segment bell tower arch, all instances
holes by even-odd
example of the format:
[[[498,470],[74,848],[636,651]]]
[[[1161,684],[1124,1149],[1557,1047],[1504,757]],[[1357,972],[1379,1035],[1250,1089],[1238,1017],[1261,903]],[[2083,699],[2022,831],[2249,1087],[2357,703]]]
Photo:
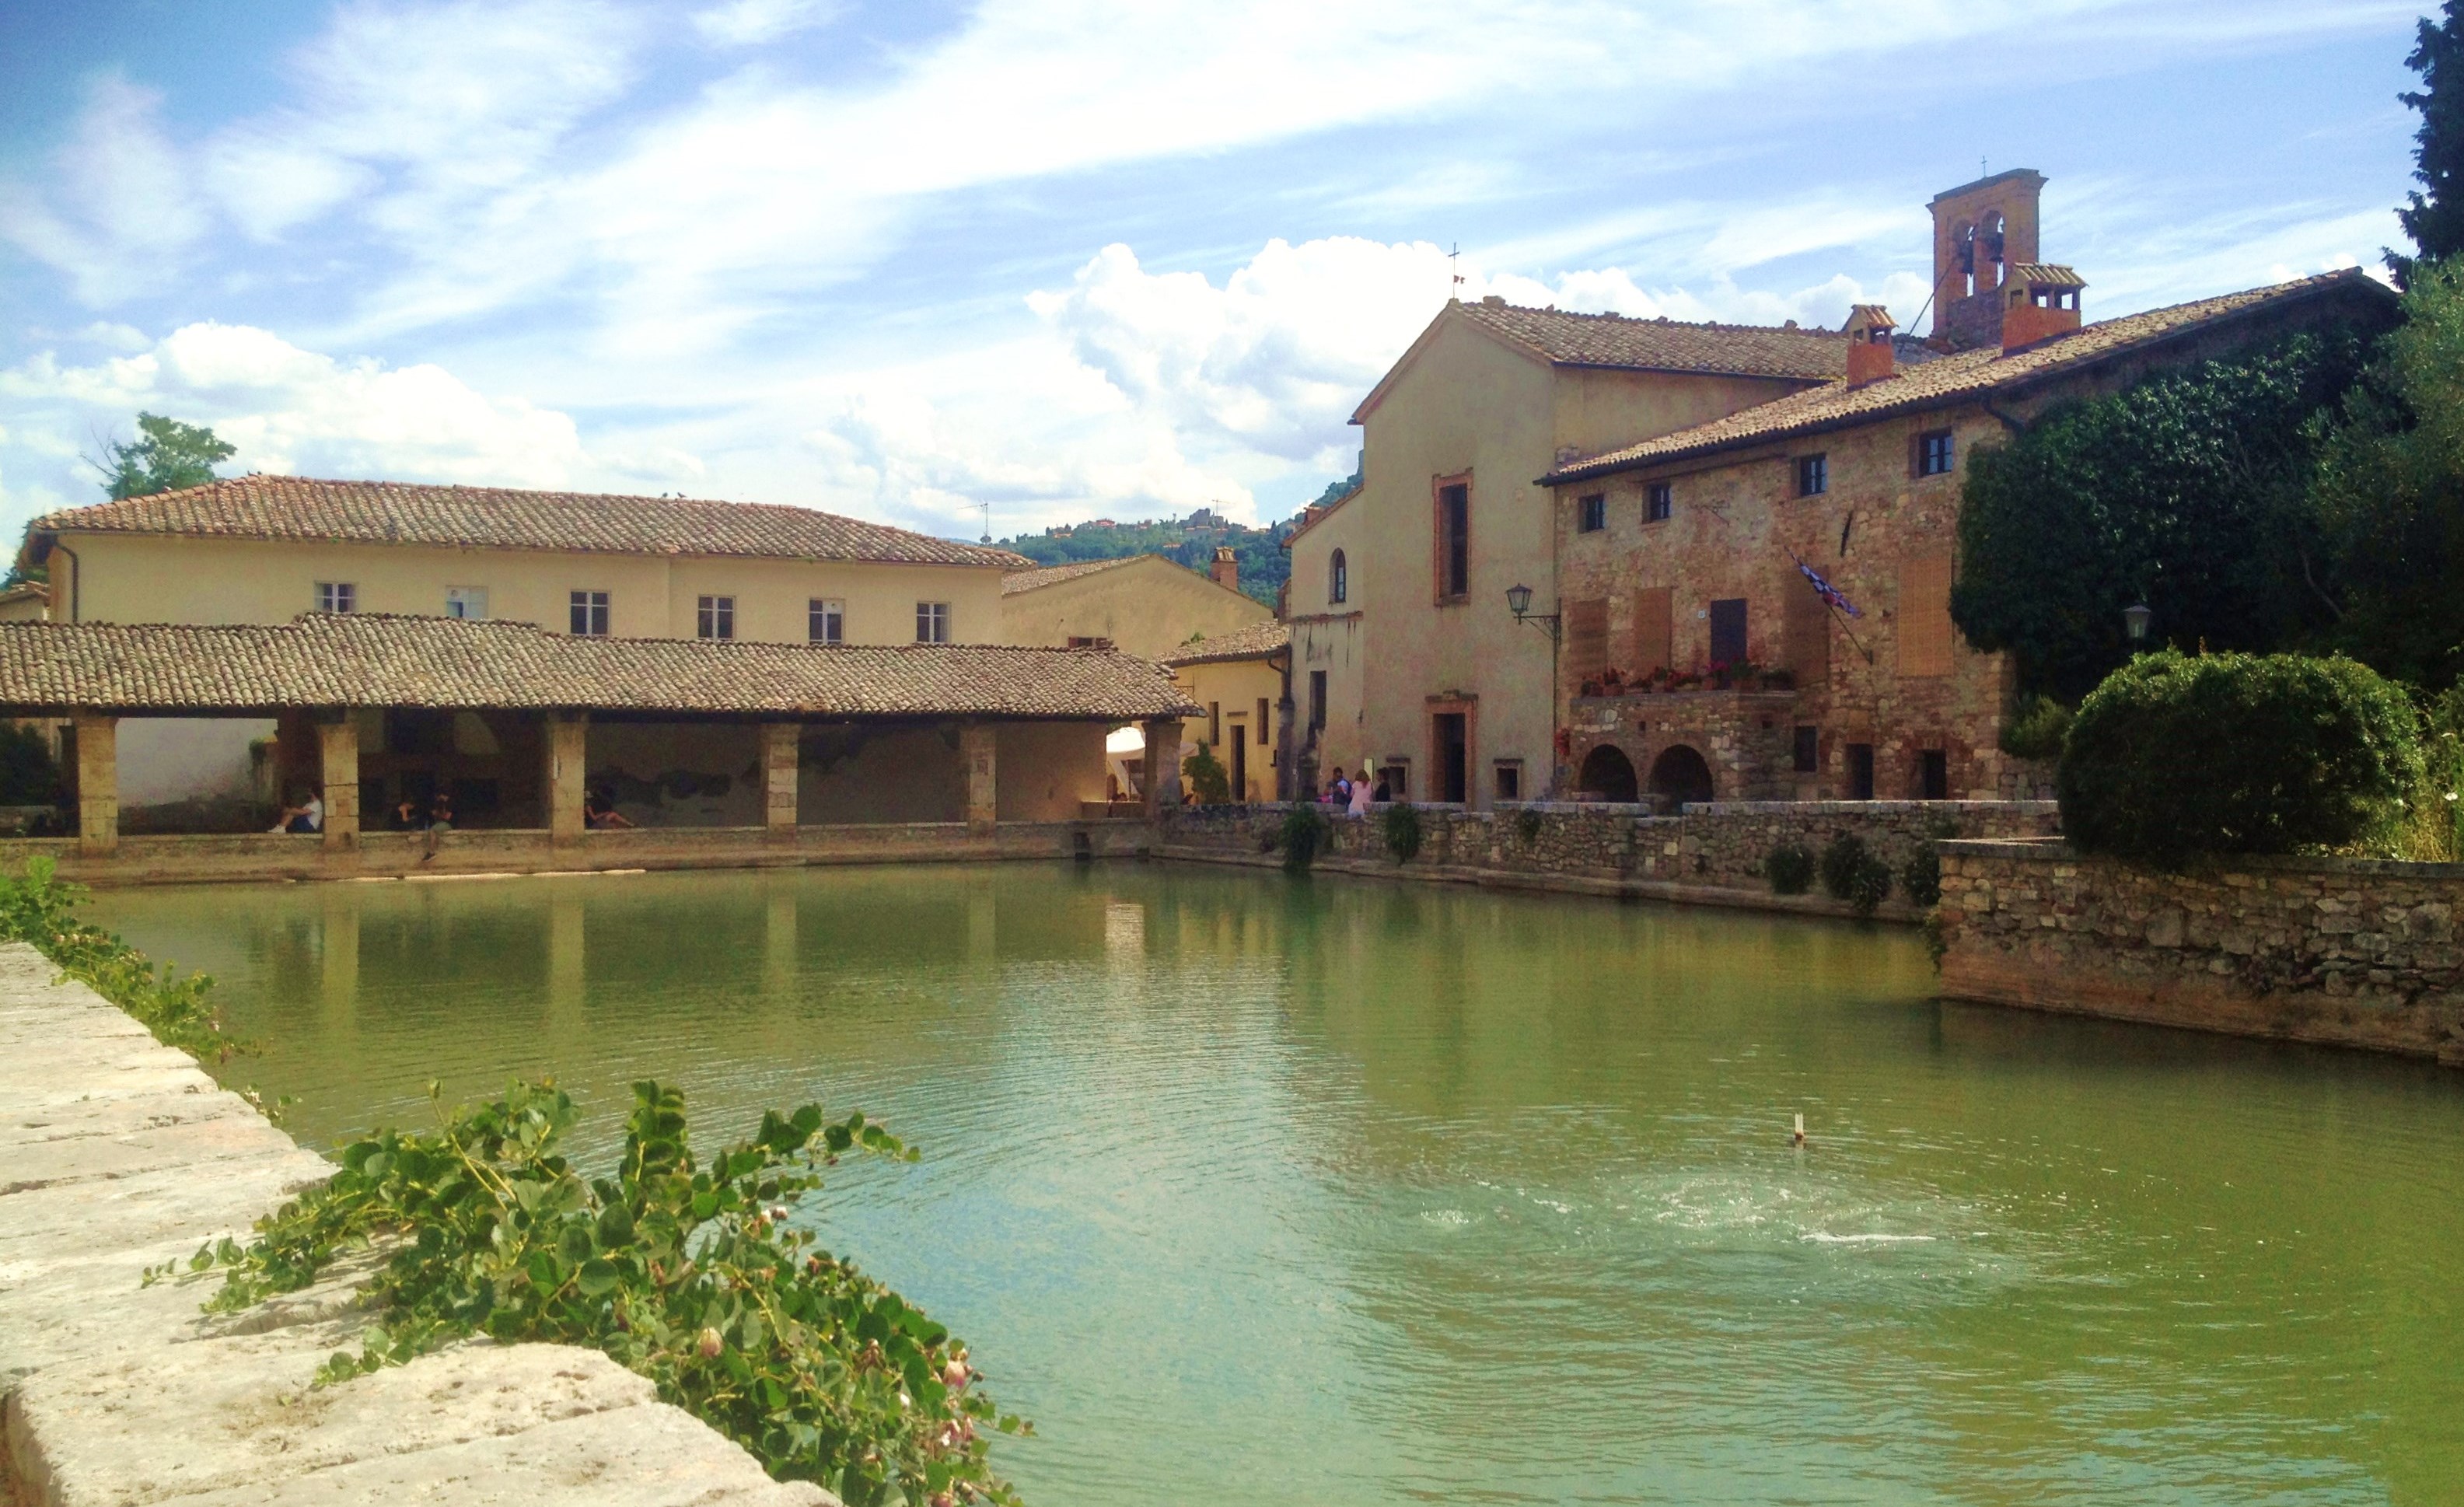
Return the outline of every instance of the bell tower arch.
[[[1929,204],[1934,227],[1934,331],[1961,349],[2001,343],[2002,290],[2013,266],[2039,261],[2039,200],[2046,178],[2033,169],[2020,168],[1998,173],[1939,193]]]

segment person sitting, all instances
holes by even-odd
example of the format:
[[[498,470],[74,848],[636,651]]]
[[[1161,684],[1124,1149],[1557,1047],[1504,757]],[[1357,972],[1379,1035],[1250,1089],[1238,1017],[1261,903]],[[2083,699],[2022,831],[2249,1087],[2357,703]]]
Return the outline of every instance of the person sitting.
[[[426,823],[426,814],[421,803],[407,793],[394,807],[393,815],[395,829],[407,831],[424,830]]]
[[[637,825],[619,811],[598,791],[585,792],[583,804],[584,824],[587,829],[598,830],[632,829]]]
[[[1372,800],[1376,803],[1389,803],[1393,799],[1390,782],[1386,776],[1381,775],[1375,784]]]
[[[429,814],[429,831],[440,833],[450,831],[453,824],[453,813],[451,795],[439,790],[430,804]]]
[[[312,834],[321,831],[323,809],[320,797],[313,791],[299,805],[284,807],[274,831],[294,834]]]

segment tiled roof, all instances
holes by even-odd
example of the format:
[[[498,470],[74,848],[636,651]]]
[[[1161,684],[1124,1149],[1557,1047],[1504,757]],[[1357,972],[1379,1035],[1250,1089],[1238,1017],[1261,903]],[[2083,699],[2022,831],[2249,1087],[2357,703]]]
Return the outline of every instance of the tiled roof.
[[[2087,285],[2084,278],[2070,266],[2058,264],[2020,263],[2012,265],[2009,281],[2014,284],[2041,287],[2071,287],[2083,288]]]
[[[2223,321],[2321,297],[2359,295],[2391,299],[2393,295],[2356,268],[2093,323],[2066,336],[2009,355],[1991,346],[1947,356],[1902,369],[1898,376],[1852,388],[1839,380],[1558,469],[1542,479],[1548,483],[1570,482],[1741,445],[1819,431],[2028,387]]]
[[[1837,331],[1634,319],[1609,314],[1587,314],[1484,302],[1456,304],[1457,311],[1474,323],[1538,351],[1552,362],[1565,365],[1818,381],[1840,377],[1845,371],[1847,339]]]
[[[1289,645],[1289,625],[1284,621],[1265,620],[1207,637],[1176,650],[1164,657],[1166,665],[1178,666],[1260,658],[1287,651]]]
[[[1076,562],[1056,565],[1012,570],[1002,579],[1002,594],[1006,596],[1048,587],[1133,563],[1139,560],[1157,557],[1140,554],[1102,560]]]
[[[978,645],[819,646],[752,642],[583,637],[550,633],[528,624],[367,614],[311,614],[285,625],[146,625],[0,623],[0,706],[28,711],[82,708],[137,713],[263,712],[284,707],[427,707],[791,715],[818,719],[917,717],[1125,720],[1195,715],[1196,709],[1156,662],[1112,652]]]
[[[74,530],[232,538],[668,555],[727,556],[1016,567],[1029,563],[1011,553],[796,506],[449,485],[336,480],[256,475],[145,497],[55,512],[36,521],[29,543],[47,549],[49,534]]]

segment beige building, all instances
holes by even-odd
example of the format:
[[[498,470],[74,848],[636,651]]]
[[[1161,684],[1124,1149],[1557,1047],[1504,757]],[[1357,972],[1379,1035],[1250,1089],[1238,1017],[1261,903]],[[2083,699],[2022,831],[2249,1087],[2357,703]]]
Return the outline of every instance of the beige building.
[[[1210,635],[1163,656],[1177,682],[1203,712],[1182,722],[1181,744],[1183,765],[1202,742],[1225,767],[1234,800],[1258,802],[1277,799],[1276,759],[1290,640],[1288,624],[1268,619]]]
[[[1164,658],[1194,638],[1220,634],[1272,619],[1272,609],[1237,589],[1237,567],[1223,549],[1211,576],[1197,573],[1160,555],[1150,554],[1011,571],[1001,580],[1001,642],[1023,645],[1075,647],[1104,644],[1149,658]]]
[[[1552,638],[1507,611],[1509,587],[1534,587],[1537,611],[1555,613],[1552,499],[1538,479],[1562,461],[1704,422],[1839,377],[1849,345],[1841,332],[1646,321],[1512,306],[1495,299],[1446,306],[1354,412],[1364,433],[1362,486],[1341,500],[1311,512],[1287,542],[1293,564],[1286,614],[1291,626],[1298,759],[1304,775],[1366,764],[1386,771],[1398,798],[1488,806],[1494,799],[1537,798],[1560,785],[1552,712]]]

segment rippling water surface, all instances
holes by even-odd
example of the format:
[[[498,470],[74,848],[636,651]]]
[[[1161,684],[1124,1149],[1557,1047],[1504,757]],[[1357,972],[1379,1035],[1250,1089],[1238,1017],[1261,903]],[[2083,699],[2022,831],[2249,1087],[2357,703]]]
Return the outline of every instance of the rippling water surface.
[[[312,1145],[379,1122],[425,1119],[427,1080],[475,1097],[515,1074],[552,1074],[582,1097],[603,1152],[641,1075],[679,1082],[712,1132],[808,1098],[883,1116],[926,1153],[918,1166],[847,1166],[807,1212],[828,1238],[966,1336],[1001,1399],[1042,1430],[996,1455],[1039,1505],[1422,1502],[2451,1502],[2464,1498],[2464,1075],[2372,1058],[1936,1005],[1915,935],[1786,919],[1182,868],[1008,866],[136,891],[102,896],[99,917],[153,954],[215,972],[239,1027],[266,1048],[226,1075],[298,1097],[290,1123]],[[1814,1144],[1786,1144],[1800,1110]]]

